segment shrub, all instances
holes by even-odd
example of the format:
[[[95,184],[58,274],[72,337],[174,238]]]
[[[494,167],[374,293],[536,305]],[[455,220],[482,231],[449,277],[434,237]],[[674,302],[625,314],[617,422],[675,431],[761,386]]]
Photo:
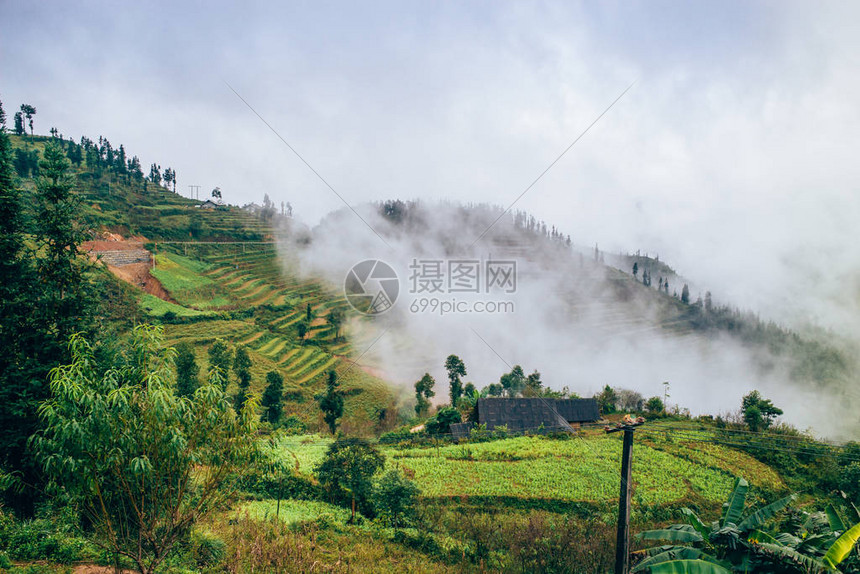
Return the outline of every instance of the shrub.
[[[383,475],[374,487],[372,499],[374,508],[381,520],[385,523],[396,528],[410,525],[416,516],[418,499],[420,491],[416,485],[398,470],[391,470]]]

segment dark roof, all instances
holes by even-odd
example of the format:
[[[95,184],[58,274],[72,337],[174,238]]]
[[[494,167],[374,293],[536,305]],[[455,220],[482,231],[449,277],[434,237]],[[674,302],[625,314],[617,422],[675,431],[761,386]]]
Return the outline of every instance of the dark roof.
[[[596,399],[552,399],[530,398],[480,398],[477,403],[479,424],[485,424],[488,431],[500,425],[507,425],[509,431],[537,430],[542,424],[545,429],[558,429],[567,428],[566,423],[594,422],[600,419],[599,410]]]

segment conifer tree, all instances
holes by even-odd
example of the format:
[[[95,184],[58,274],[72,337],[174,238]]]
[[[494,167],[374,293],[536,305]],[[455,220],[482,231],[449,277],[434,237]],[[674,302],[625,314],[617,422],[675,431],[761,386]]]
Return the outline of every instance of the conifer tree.
[[[237,412],[241,411],[247,398],[251,380],[251,374],[250,370],[252,363],[248,354],[247,349],[243,346],[236,349],[233,365],[233,369],[237,379],[238,391],[234,400],[234,405]]]
[[[271,371],[266,374],[267,385],[262,398],[262,406],[264,410],[261,419],[273,425],[277,425],[280,421],[282,414],[283,378],[279,372],[275,371]]]
[[[199,386],[199,367],[196,362],[196,358],[192,348],[188,343],[183,342],[176,346],[176,357],[175,359],[177,394],[184,397],[191,397]]]
[[[336,371],[332,370],[328,374],[328,378],[326,386],[326,392],[315,397],[319,404],[323,414],[323,418],[332,435],[336,433],[338,425],[338,420],[342,417],[344,408],[344,398],[343,393],[339,388]]]

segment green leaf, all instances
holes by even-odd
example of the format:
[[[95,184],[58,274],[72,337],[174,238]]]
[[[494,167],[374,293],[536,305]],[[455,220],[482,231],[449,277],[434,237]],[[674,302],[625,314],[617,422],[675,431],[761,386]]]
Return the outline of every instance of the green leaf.
[[[703,539],[707,539],[710,534],[710,530],[699,518],[695,512],[688,508],[685,507],[681,509],[682,514],[686,517],[690,525],[698,532],[702,535]]]
[[[721,526],[725,526],[729,523],[737,524],[741,518],[744,508],[746,495],[749,489],[749,484],[745,479],[738,477],[735,481],[733,490],[724,506],[724,512],[721,519]]]
[[[701,542],[704,540],[703,536],[696,531],[693,526],[678,524],[665,529],[659,529],[641,532],[636,535],[636,538],[647,540],[667,540],[673,542]]]
[[[826,514],[830,527],[831,531],[838,531],[842,532],[846,530],[846,527],[838,513],[832,504],[828,504],[825,510]]]
[[[648,571],[652,574],[730,574],[729,570],[717,564],[701,560],[685,560],[674,560],[660,563],[650,567]]]
[[[743,532],[751,531],[758,528],[767,521],[790,504],[797,496],[792,494],[762,508],[750,515],[737,526]]]
[[[778,545],[782,544],[775,538],[769,534],[760,530],[754,530],[749,536],[747,540],[753,543],[768,543]]]
[[[654,565],[670,561],[685,560],[693,560],[702,558],[706,561],[716,563],[717,559],[697,549],[690,547],[677,546],[665,551],[646,558],[635,567],[631,572],[641,572],[646,570]]]
[[[822,572],[827,569],[826,565],[822,562],[814,558],[801,553],[792,548],[780,545],[767,543],[756,544],[755,547],[760,553],[777,560],[785,564],[794,566],[799,565],[803,566],[805,571],[812,572]]]
[[[850,529],[841,535],[826,552],[823,558],[823,563],[835,569],[841,561],[848,555],[860,537],[860,523],[857,523]]]

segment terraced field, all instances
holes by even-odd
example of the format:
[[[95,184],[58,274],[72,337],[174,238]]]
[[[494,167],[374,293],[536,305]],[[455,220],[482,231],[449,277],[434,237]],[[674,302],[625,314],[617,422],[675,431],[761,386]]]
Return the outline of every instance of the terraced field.
[[[355,354],[345,337],[337,337],[334,326],[328,321],[329,314],[337,308],[347,317],[350,310],[345,300],[329,287],[316,280],[299,278],[285,270],[272,243],[179,244],[161,243],[158,247],[153,273],[178,304],[167,303],[151,296],[141,297],[141,307],[149,315],[162,318],[167,312],[178,318],[194,318],[193,323],[173,322],[166,326],[168,341],[174,345],[184,341],[193,344],[202,373],[206,371],[208,348],[216,338],[223,338],[233,347],[245,345],[252,359],[252,387],[261,390],[267,371],[277,370],[284,376],[286,392],[296,400],[287,410],[313,422],[319,414],[315,404],[311,399],[331,368],[340,373],[344,389],[352,391],[346,406],[347,418],[376,420],[381,405],[391,405],[393,398],[386,384],[356,367],[347,359]],[[308,319],[308,306],[312,312],[308,331],[303,341],[298,335],[297,324]]]

